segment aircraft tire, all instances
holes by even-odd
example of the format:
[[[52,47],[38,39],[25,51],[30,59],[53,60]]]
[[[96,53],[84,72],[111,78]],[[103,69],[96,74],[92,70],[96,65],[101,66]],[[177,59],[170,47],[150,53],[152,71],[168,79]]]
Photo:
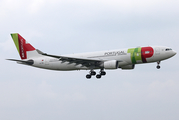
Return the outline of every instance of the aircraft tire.
[[[100,79],[101,77],[100,73],[99,75],[98,73],[96,76],[97,79]]]
[[[90,73],[89,75],[88,73],[86,76],[87,79],[90,79],[91,77]]]
[[[160,69],[160,66],[158,64],[157,69]]]
[[[95,71],[91,71],[90,74],[91,75],[96,75],[96,72]]]
[[[104,71],[103,70],[100,74],[104,76],[105,74],[106,76],[106,72]]]

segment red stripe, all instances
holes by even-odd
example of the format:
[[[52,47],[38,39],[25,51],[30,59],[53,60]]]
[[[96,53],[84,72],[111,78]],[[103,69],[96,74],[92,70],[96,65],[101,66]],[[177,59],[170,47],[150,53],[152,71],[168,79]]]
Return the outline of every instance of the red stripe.
[[[147,63],[146,57],[147,58],[149,58],[153,56],[154,52],[154,51],[152,47],[142,47],[141,52],[142,59],[143,63]],[[146,54],[146,52],[147,52],[147,53]]]
[[[27,53],[25,52],[30,51],[36,50],[35,49],[31,44],[27,43],[26,42],[26,41],[23,37],[18,34],[18,37],[19,47],[21,59],[27,59]]]

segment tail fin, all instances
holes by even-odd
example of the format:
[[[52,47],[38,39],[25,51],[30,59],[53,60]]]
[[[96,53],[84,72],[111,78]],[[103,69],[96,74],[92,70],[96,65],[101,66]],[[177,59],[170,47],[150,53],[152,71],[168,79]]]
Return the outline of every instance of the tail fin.
[[[35,48],[29,43],[27,43],[27,42],[21,35],[17,33],[13,33],[12,35],[11,33],[11,36],[13,40],[18,51],[21,58],[22,59],[28,59],[35,56],[39,55]]]

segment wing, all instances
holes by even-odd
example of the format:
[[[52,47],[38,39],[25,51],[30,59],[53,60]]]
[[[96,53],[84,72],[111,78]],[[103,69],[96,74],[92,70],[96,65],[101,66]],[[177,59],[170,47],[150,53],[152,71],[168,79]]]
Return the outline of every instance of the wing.
[[[89,67],[94,67],[92,68],[96,67],[100,67],[101,65],[104,61],[96,59],[86,58],[82,58],[72,57],[60,56],[45,54],[41,54],[43,55],[56,58],[63,62],[69,62],[69,64],[75,63],[77,65],[81,64],[82,66]]]
[[[104,66],[104,62],[109,60],[102,59],[104,60],[99,59],[87,58],[81,57],[83,58],[74,57],[62,56],[52,55],[44,53],[41,51],[37,49],[36,49],[39,54],[43,54],[42,55],[56,58],[63,62],[69,62],[69,64],[75,63],[77,65],[82,64],[80,65],[90,68],[94,69],[92,68],[103,68]],[[118,60],[118,62],[123,62],[120,60]]]
[[[99,67],[97,68],[101,67],[102,63],[104,63],[104,61],[103,60],[88,58],[84,58],[72,57],[62,56],[52,55],[44,53],[37,49],[36,49],[39,54],[43,54],[42,55],[56,58],[63,62],[69,62],[69,64],[75,63],[77,65],[81,64],[81,65],[89,68],[93,67],[91,68]]]

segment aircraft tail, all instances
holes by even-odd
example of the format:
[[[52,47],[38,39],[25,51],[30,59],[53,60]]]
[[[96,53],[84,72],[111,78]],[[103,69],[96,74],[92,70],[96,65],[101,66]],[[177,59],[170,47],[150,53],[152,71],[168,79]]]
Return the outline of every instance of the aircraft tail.
[[[11,36],[14,42],[18,52],[19,52],[19,54],[22,60],[24,59],[28,59],[34,57],[36,57],[40,55],[33,46],[29,43],[27,43],[27,42],[21,35],[17,33],[13,33],[12,35],[11,33]]]

